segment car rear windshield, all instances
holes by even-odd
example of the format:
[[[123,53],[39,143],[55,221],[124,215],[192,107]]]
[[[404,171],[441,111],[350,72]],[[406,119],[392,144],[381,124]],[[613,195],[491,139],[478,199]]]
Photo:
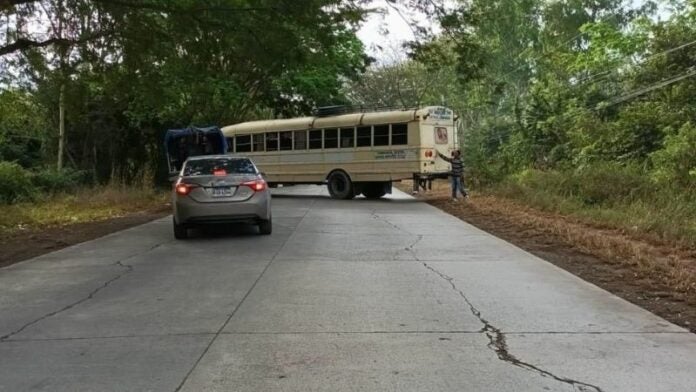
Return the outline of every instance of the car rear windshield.
[[[188,176],[215,175],[216,173],[231,174],[256,174],[256,170],[252,162],[248,159],[211,158],[209,159],[198,159],[189,161],[185,164],[183,175]]]

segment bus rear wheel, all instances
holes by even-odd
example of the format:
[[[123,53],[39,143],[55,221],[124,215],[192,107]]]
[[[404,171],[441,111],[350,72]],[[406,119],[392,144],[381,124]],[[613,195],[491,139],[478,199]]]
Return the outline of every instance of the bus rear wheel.
[[[366,198],[371,199],[378,199],[384,196],[386,193],[385,185],[382,183],[366,183],[363,187],[362,193]]]
[[[337,199],[342,199],[346,200],[351,199],[355,196],[352,182],[349,176],[345,172],[341,171],[335,171],[329,176],[327,186],[330,194],[332,198]]]

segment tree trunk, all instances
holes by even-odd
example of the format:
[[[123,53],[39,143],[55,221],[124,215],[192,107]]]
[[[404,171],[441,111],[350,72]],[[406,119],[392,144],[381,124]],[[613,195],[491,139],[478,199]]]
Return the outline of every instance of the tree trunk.
[[[63,81],[60,86],[59,101],[59,137],[58,144],[57,167],[58,170],[62,170],[63,166],[63,162],[65,141],[65,85]]]
[[[65,67],[66,48],[65,45],[60,45],[58,49],[60,61],[59,72],[60,81],[59,98],[59,134],[57,160],[57,168],[59,171],[63,169],[65,145],[65,85],[67,80],[66,76]],[[63,29],[64,23],[63,16],[63,1],[61,0],[57,2],[57,11],[58,23],[57,34],[59,39],[63,39]]]
[[[98,180],[97,157],[98,157],[97,152],[97,147],[96,136],[93,142],[92,156],[93,164],[93,180],[94,184],[97,184]]]

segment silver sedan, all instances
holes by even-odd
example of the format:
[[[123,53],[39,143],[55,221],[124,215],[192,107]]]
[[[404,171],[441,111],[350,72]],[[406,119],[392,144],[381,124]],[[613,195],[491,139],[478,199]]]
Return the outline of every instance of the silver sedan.
[[[258,225],[261,234],[272,234],[271,197],[267,184],[253,162],[248,158],[223,155],[208,155],[188,158],[183,165],[182,169],[174,184],[172,199],[174,236],[178,239],[188,238],[188,229],[201,224],[242,222]]]

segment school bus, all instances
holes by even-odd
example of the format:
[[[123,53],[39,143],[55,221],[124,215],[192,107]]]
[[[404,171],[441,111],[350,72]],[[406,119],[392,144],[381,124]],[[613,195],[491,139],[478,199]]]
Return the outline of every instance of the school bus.
[[[363,111],[333,115],[319,115],[307,117],[246,122],[223,127],[222,132],[227,139],[228,153],[247,156],[255,162],[271,186],[279,184],[326,184],[331,197],[338,199],[350,199],[361,194],[368,198],[379,198],[391,192],[392,182],[408,179],[414,180],[414,192],[419,182],[448,176],[449,164],[438,156],[438,152],[449,157],[456,146],[456,118],[452,110],[437,105],[416,109],[367,112]]]

